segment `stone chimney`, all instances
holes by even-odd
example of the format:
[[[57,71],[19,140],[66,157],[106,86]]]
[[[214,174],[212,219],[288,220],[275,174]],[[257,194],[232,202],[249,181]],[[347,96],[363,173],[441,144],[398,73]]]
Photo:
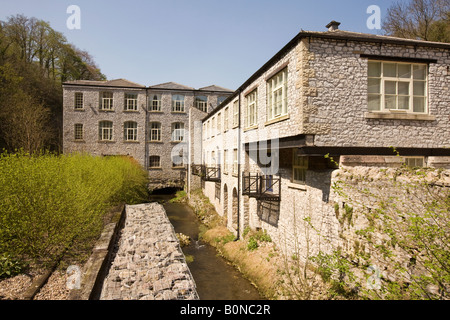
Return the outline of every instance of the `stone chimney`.
[[[333,31],[338,30],[338,28],[341,23],[333,20],[334,21],[331,21],[328,25],[327,23],[326,28],[328,28],[328,31]]]

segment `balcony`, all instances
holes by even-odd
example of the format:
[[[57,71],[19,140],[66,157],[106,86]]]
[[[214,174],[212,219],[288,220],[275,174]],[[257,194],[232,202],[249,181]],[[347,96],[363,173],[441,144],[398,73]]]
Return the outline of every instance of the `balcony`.
[[[243,185],[243,189],[242,194],[251,197],[258,199],[256,200],[273,201],[280,201],[281,185],[281,177],[275,177],[272,175],[263,175],[255,173],[243,173],[242,176]]]
[[[205,165],[191,165],[191,171],[192,175],[196,175],[202,178],[202,180],[207,181],[219,182],[221,181],[220,174],[220,166],[216,166],[208,167]]]

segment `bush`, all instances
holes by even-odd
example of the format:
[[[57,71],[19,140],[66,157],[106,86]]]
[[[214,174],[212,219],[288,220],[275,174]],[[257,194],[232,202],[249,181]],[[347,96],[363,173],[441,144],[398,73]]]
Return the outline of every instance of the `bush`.
[[[2,254],[0,257],[0,279],[1,279],[14,276],[21,273],[25,267],[25,265],[19,260],[15,258],[9,254]]]
[[[102,217],[111,206],[123,202],[131,204],[147,200],[147,176],[145,171],[132,160],[125,157],[96,157],[84,154],[59,155],[44,153],[30,155],[23,152],[12,154],[4,153],[0,155],[0,253],[13,254],[23,260],[45,265],[52,262],[74,242],[81,242],[98,237],[103,225]]]

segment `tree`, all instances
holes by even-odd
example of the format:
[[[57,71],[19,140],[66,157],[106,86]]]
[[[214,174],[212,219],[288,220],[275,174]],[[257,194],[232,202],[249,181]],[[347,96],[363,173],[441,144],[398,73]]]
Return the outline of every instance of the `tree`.
[[[397,2],[388,9],[386,18],[383,24],[383,28],[387,35],[404,38],[430,41],[445,42],[450,42],[450,0],[411,0],[408,2]]]

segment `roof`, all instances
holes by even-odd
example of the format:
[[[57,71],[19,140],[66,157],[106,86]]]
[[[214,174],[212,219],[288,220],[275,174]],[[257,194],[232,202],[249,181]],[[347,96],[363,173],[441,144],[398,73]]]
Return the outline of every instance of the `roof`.
[[[248,86],[272,66],[289,50],[299,42],[302,38],[313,38],[332,39],[353,41],[395,44],[409,46],[419,46],[437,48],[442,48],[450,50],[450,43],[433,42],[421,40],[407,39],[389,36],[385,36],[372,34],[360,33],[335,29],[336,30],[322,32],[318,31],[306,31],[302,30],[268,61],[249,78],[231,95],[204,118],[203,121],[207,120],[226,105]]]
[[[204,87],[197,89],[200,91],[206,91],[223,92],[230,93],[234,92],[233,90],[225,88],[215,85],[209,85],[211,86]]]
[[[194,88],[190,87],[180,84],[173,82],[168,82],[160,84],[157,85],[149,86],[150,89],[156,89],[175,90],[195,90]]]
[[[112,80],[99,81],[89,80],[82,80],[68,81],[63,83],[63,85],[67,85],[88,86],[112,87],[140,88],[144,88],[146,87],[142,85],[125,79],[114,79]]]

